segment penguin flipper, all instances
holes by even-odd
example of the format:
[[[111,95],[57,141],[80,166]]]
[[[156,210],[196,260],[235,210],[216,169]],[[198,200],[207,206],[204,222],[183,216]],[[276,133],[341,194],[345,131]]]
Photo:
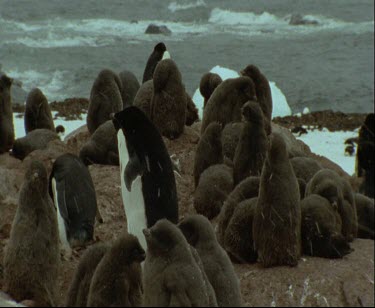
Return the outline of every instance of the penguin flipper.
[[[143,167],[137,155],[132,155],[125,168],[124,175],[125,183],[126,187],[129,192],[131,191],[132,184],[135,179],[139,176],[142,176],[143,172]]]

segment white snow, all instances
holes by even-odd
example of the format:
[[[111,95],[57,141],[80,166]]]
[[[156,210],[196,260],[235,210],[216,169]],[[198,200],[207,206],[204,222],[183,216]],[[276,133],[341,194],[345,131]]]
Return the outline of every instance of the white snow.
[[[66,121],[61,118],[58,118],[54,119],[54,123],[56,128],[59,124],[60,125],[64,126],[65,130],[64,136],[66,136],[73,131],[82,126],[86,124],[86,120],[87,114],[81,114],[82,119],[80,120],[76,120]],[[25,136],[26,135],[24,125],[24,118],[22,113],[13,113],[14,126],[15,132],[15,139],[20,138]],[[58,112],[52,112],[52,117],[54,118],[57,113]],[[22,115],[21,119],[17,116]]]
[[[270,84],[271,92],[273,103],[273,107],[272,118],[280,116],[287,116],[293,114],[289,106],[286,98],[282,91],[278,88],[275,82],[271,81],[268,83]],[[210,72],[218,74],[222,79],[223,81],[230,78],[235,78],[239,77],[239,73],[233,70],[217,65],[210,70]],[[200,93],[199,88],[195,92],[192,99],[199,111],[200,119],[203,115],[203,104],[204,100]]]
[[[324,128],[322,131],[317,130],[308,130],[308,134],[304,134],[299,137],[296,136],[297,139],[301,140],[309,146],[312,152],[326,157],[337,164],[345,171],[350,175],[355,174],[355,154],[352,156],[345,156],[345,150],[346,146],[344,143],[346,139],[358,136],[358,128],[354,131],[345,131],[331,132]]]

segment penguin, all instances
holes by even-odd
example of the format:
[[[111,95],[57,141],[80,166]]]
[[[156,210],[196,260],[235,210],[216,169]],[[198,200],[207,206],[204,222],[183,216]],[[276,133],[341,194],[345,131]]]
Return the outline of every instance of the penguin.
[[[371,198],[374,198],[374,172],[375,168],[374,157],[374,140],[375,122],[375,118],[374,113],[369,113],[366,117],[365,121],[359,130],[358,145],[356,158],[357,168],[357,175],[360,177],[364,177],[364,181],[360,187],[360,193],[361,193]]]
[[[154,90],[151,105],[151,119],[161,134],[169,139],[176,139],[183,133],[186,121],[187,102],[185,89],[183,84],[181,74],[175,62],[170,59],[166,59],[159,62],[156,67],[153,77],[153,86]]]
[[[194,162],[194,184],[196,188],[199,182],[199,178],[203,171],[212,165],[219,164],[223,164],[223,158],[221,138],[221,125],[216,122],[212,122],[201,137],[199,141],[195,155]]]
[[[233,261],[237,263],[256,263],[258,256],[256,251],[254,248],[253,237],[253,233],[252,229],[256,206],[258,200],[256,196],[255,198],[247,199],[239,203],[236,207],[225,231],[223,247],[228,253]]]
[[[215,218],[220,212],[224,202],[233,189],[233,172],[231,168],[224,164],[217,164],[209,167],[202,173],[197,187],[194,193],[194,207],[197,213],[204,215],[209,219]]]
[[[307,183],[305,196],[309,196],[311,194],[317,194],[329,200],[333,207],[337,207],[342,220],[342,233],[347,240],[350,241],[357,237],[358,226],[356,205],[353,191],[348,180],[338,175],[335,171],[328,169],[322,169],[315,174],[311,180]]]
[[[357,211],[358,219],[358,238],[363,238],[374,239],[374,199],[371,199],[364,195],[359,193],[355,193],[355,199]]]
[[[192,215],[187,217],[178,224],[178,226],[184,235],[190,245],[192,245],[197,251],[203,264],[205,272],[215,292],[217,302],[219,307],[241,307],[241,298],[240,283],[230,259],[225,251],[217,241],[213,228],[209,220],[205,217],[201,215]]]
[[[242,108],[242,113],[244,120],[244,124],[236,150],[233,163],[234,163],[233,174],[234,184],[237,184],[249,176],[260,176],[266,154],[268,147],[268,138],[266,134],[264,123],[263,114],[258,102],[250,101],[245,104]]]
[[[199,115],[198,110],[195,104],[189,94],[186,92],[187,109],[186,112],[186,120],[185,124],[186,126],[190,126],[194,124],[195,122],[199,121]]]
[[[67,307],[87,307],[87,302],[89,290],[92,279],[97,266],[109,249],[110,245],[103,243],[98,243],[86,249],[80,260],[78,266],[76,270],[67,294],[65,305]]]
[[[240,202],[249,199],[253,198],[258,196],[260,182],[260,178],[251,176],[245,179],[235,187],[233,191],[229,195],[225,201],[223,205],[222,209],[219,215],[218,220],[217,235],[219,243],[224,247],[224,242],[225,234],[226,230],[236,208]]]
[[[268,136],[272,130],[271,125],[273,105],[272,98],[271,89],[269,83],[267,79],[261,72],[257,66],[253,65],[249,65],[240,72],[242,76],[246,76],[252,79],[254,83],[255,87],[256,94],[257,100],[259,103],[263,112],[264,116],[265,128]]]
[[[15,137],[14,133],[13,116],[11,97],[11,86],[13,82],[13,79],[8,77],[3,73],[0,77],[0,154],[7,152],[12,148],[14,141]]]
[[[291,163],[296,177],[302,179],[307,183],[312,179],[315,174],[323,168],[320,163],[315,160],[315,159],[308,157],[294,157],[290,159]]]
[[[49,180],[49,193],[54,202],[57,212],[60,239],[63,250],[70,254],[70,248],[82,246],[93,239],[95,219],[97,211],[97,203],[95,189],[91,176],[88,169],[78,157],[73,154],[68,153],[60,156],[56,159],[53,165]]]
[[[118,149],[117,140],[117,132],[114,127],[112,120],[108,120],[99,126],[95,131],[90,137],[88,141],[84,144],[80,150],[79,156],[86,166],[93,164],[115,165],[119,165]]]
[[[195,261],[199,268],[204,281],[203,280],[205,287],[204,285],[205,291],[208,295],[209,299],[209,302],[208,307],[218,307],[216,296],[215,292],[207,276],[201,259],[197,251],[194,247],[189,244],[189,247],[192,255]]]
[[[204,109],[207,103],[207,102],[218,85],[222,83],[222,81],[221,77],[217,74],[209,72],[209,73],[204,74],[201,79],[199,88],[200,92],[204,99],[204,103],[203,107]]]
[[[338,210],[333,208],[327,199],[319,195],[312,194],[301,201],[302,224],[301,231],[303,252],[307,255],[328,258],[341,258],[352,251],[349,244],[341,233],[341,218],[334,213]]]
[[[245,123],[243,122],[232,122],[225,125],[222,131],[222,136],[221,138],[224,158],[228,159],[232,161],[234,160],[235,152],[240,139],[241,133],[243,129]]]
[[[29,93],[26,100],[25,112],[24,117],[25,133],[27,134],[33,130],[38,129],[48,129],[55,132],[55,128],[53,120],[51,111],[47,99],[43,93],[39,88],[33,88]]]
[[[224,126],[228,123],[241,121],[241,107],[248,101],[256,101],[255,87],[253,81],[248,77],[239,77],[232,79],[228,79],[222,82],[216,89],[211,96],[206,105],[203,116],[201,128],[201,134],[203,134],[205,130],[210,123],[215,121],[218,122]]]
[[[90,134],[93,134],[98,127],[106,121],[111,119],[111,114],[121,111],[123,108],[123,104],[121,94],[122,85],[119,76],[111,70],[105,69],[100,72],[95,80],[90,93],[90,97],[87,115],[87,126]]]
[[[150,120],[151,118],[151,104],[154,90],[153,81],[152,79],[151,79],[142,84],[139,89],[134,99],[133,105],[137,107],[143,111],[147,116]]]
[[[128,232],[137,236],[143,248],[146,249],[146,242],[142,232],[143,229],[152,227],[158,220],[164,218],[168,219],[174,223],[178,223],[178,206],[175,177],[171,160],[162,138],[156,127],[138,107],[131,106],[114,115],[113,123],[117,131],[120,166],[121,190],[123,203],[127,219]]]
[[[45,306],[56,305],[57,277],[58,279],[60,257],[56,211],[48,194],[48,183],[47,170],[41,161],[32,161],[28,166],[26,173],[24,182],[20,192],[17,211],[12,224],[9,241],[6,248],[4,258],[4,291],[18,302],[25,300],[32,300],[39,306]]]
[[[301,214],[299,185],[289,160],[287,147],[282,135],[273,132],[270,137],[270,146],[266,157],[261,175],[259,193],[253,223],[253,233],[254,245],[257,251],[259,260],[264,267],[268,267],[284,265],[297,266],[301,253]]]
[[[147,249],[143,272],[144,292],[144,297],[143,306],[148,307],[204,307],[209,305],[210,300],[202,273],[191,252],[190,246],[179,228],[174,224],[166,219],[161,219],[152,227],[143,231],[145,237],[147,242]]]
[[[154,91],[154,87],[153,80],[151,79],[142,84],[139,89],[134,99],[133,105],[139,107],[151,120],[151,105]],[[198,110],[196,107],[189,94],[185,92],[187,105],[186,108],[186,118],[185,125],[190,126],[194,123],[199,120]]]
[[[170,59],[170,55],[164,43],[160,42],[154,47],[153,51],[149,57],[144,71],[142,82],[142,84],[152,79],[153,79],[154,72],[157,65],[162,59]]]
[[[138,240],[134,235],[128,234],[123,234],[116,239],[107,252],[100,261],[96,268],[91,282],[88,296],[87,307],[140,307],[142,302],[142,273],[141,264],[145,259],[145,251],[140,245]]]
[[[14,142],[11,153],[13,156],[21,160],[22,160],[32,152],[36,150],[46,149],[50,141],[59,140],[57,133],[49,129],[35,129],[27,134],[27,135],[21,138],[16,139]]]
[[[136,77],[132,72],[125,70],[119,73],[119,77],[121,81],[122,88],[121,89],[121,94],[123,105],[123,109],[129,106],[133,105],[133,102],[136,95],[140,87],[140,85]]]

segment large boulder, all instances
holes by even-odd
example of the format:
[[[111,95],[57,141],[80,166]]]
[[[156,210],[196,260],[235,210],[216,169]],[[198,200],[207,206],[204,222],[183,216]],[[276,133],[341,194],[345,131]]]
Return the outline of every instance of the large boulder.
[[[150,24],[145,31],[146,34],[156,34],[171,35],[172,33],[172,32],[167,26],[163,25]]]

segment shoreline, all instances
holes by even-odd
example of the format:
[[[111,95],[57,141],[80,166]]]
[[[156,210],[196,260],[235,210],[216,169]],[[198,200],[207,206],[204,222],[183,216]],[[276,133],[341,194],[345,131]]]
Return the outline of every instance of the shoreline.
[[[297,114],[289,116],[280,117],[276,117],[272,119],[273,122],[291,130],[297,127],[306,127],[314,130],[315,129],[321,130],[326,127],[330,132],[343,131],[353,131],[362,125],[366,117],[367,113],[344,113],[339,111],[325,110],[320,111],[316,111],[301,115]],[[65,121],[78,120],[82,120],[82,114],[87,114],[89,102],[88,98],[68,98],[63,101],[54,101],[49,104],[52,112],[57,112],[53,119],[60,118]],[[17,117],[23,117],[19,114],[24,113],[25,107],[24,105],[13,105],[12,108]]]

